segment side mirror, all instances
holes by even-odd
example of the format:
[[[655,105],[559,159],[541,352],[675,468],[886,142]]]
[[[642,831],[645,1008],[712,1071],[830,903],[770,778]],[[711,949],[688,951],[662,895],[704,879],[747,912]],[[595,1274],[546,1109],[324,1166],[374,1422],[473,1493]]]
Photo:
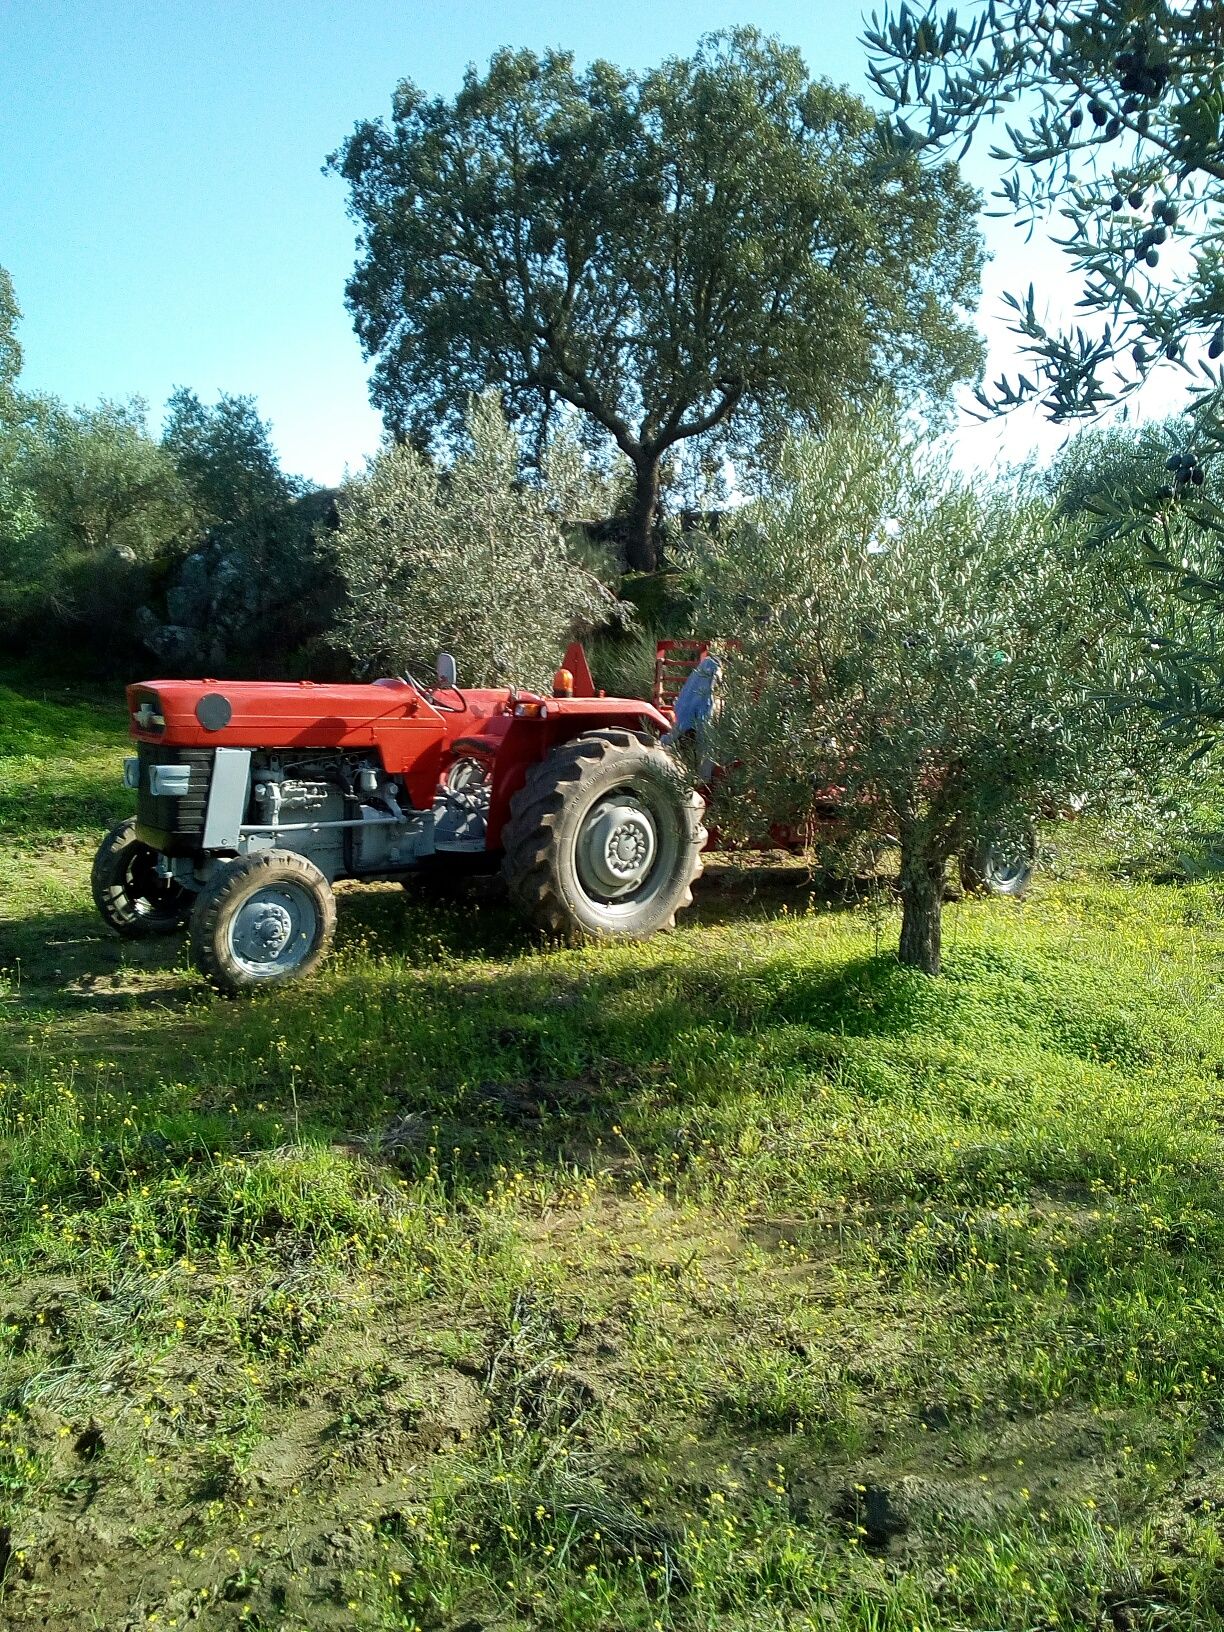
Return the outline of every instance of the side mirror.
[[[438,655],[436,666],[436,671],[438,683],[441,689],[454,689],[457,684],[457,666],[453,654],[443,652]]]

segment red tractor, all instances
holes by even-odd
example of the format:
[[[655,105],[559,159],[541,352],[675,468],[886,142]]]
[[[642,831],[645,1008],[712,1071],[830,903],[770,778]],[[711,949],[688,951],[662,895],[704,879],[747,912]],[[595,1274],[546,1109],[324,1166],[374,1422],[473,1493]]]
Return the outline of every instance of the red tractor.
[[[152,681],[128,687],[127,699],[136,754],[125,762],[125,782],[137,792],[137,816],[113,827],[98,850],[91,877],[95,902],[106,923],[126,937],[175,932],[187,923],[196,966],[223,992],[236,993],[304,973],[323,958],[334,930],[336,879],[405,880],[416,871],[500,866],[515,900],[540,928],[561,937],[646,936],[672,925],[702,867],[704,801],[667,743],[675,713],[645,701],[597,696],[581,647],[574,646],[548,697],[512,688],[458,689],[453,659],[443,654],[432,687],[404,677],[354,684]]]

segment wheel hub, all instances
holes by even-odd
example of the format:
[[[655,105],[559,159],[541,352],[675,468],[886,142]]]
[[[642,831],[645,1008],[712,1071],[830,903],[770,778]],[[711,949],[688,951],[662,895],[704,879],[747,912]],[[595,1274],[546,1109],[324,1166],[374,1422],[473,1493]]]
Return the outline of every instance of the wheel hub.
[[[264,907],[254,930],[257,941],[273,956],[283,947],[292,930],[292,924],[288,913],[283,907],[269,905]]]
[[[654,820],[650,812],[635,801],[623,797],[600,802],[588,815],[579,836],[577,861],[582,884],[602,894],[622,894],[637,887],[648,877],[656,857],[658,845]]]
[[[280,962],[300,961],[309,938],[307,920],[310,916],[307,904],[298,900],[295,892],[261,891],[244,903],[235,916],[231,930],[231,945],[236,958],[247,966],[266,966]],[[300,959],[294,960],[295,949]]]
[[[994,881],[1005,884],[1015,881],[1024,871],[1024,863],[1019,858],[1005,854],[993,853],[989,860],[989,874]]]

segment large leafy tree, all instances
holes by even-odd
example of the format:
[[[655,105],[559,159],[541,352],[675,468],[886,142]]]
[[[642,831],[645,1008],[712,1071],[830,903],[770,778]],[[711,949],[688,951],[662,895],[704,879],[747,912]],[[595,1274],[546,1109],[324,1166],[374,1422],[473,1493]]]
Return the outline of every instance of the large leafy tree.
[[[471,69],[454,100],[428,98],[408,81],[395,92],[391,121],[362,122],[330,162],[348,182],[361,242],[347,297],[364,350],[376,360],[372,393],[394,436],[428,448],[457,432],[469,394],[496,387],[514,419],[545,435],[555,405],[568,402],[621,451],[633,471],[629,563],[645,570],[657,564],[653,532],[664,460],[681,443],[700,437],[748,448],[780,421],[813,420],[886,384],[903,397],[940,396],[979,366],[979,341],[963,314],[976,297],[980,264],[973,195],[950,164],[929,169],[881,141],[876,118],[858,98],[810,77],[799,54],[744,28],[705,39],[694,54],[637,77],[600,61],[580,73],[569,54],[501,51],[483,75]]]
[[[738,645],[727,652],[719,758],[731,767],[715,795],[719,824],[751,836],[784,819],[818,838],[832,816],[838,840],[890,835],[900,842],[901,961],[935,975],[941,963],[941,913],[950,859],[976,857],[985,841],[1021,844],[1032,816],[1074,794],[1104,795],[1133,780],[1133,768],[1158,755],[1156,730],[1149,715],[1118,715],[1107,699],[1128,683],[1138,654],[1124,635],[1129,610],[1114,592],[1111,563],[1038,491],[1010,486],[976,491],[920,459],[885,416],[839,424],[829,437],[791,446],[774,490],[742,512],[736,527],[705,544],[701,613],[705,626],[734,632]]]
[[[295,651],[314,641],[314,657],[327,658],[317,647],[318,638],[336,616],[339,590],[326,547],[317,534],[330,509],[328,494],[306,495],[303,482],[282,471],[269,423],[260,417],[254,398],[222,392],[213,404],[182,387],[169,400],[162,442],[199,511],[204,535],[167,590],[168,629],[150,634],[150,644],[162,647],[183,667],[205,664],[215,672],[281,673]]]
[[[35,520],[31,497],[21,481],[19,471],[32,405],[19,391],[17,383],[22,365],[22,349],[17,333],[21,313],[10,274],[0,266],[0,578],[9,575],[12,558],[19,544],[32,530]]]
[[[1056,214],[1063,248],[1081,280],[1080,321],[1068,332],[1046,329],[1032,290],[1011,295],[1016,327],[1034,365],[1015,380],[1001,379],[982,399],[991,409],[1037,399],[1055,420],[1094,414],[1135,390],[1159,366],[1224,356],[1224,264],[1218,226],[1224,194],[1224,106],[1220,9],[1215,0],[1135,4],[1135,0],[994,0],[959,9],[932,0],[928,4],[891,6],[866,31],[875,88],[893,105],[892,134],[899,148],[941,164],[947,152],[962,152],[983,125],[994,139],[991,154],[999,168],[1000,213],[1012,213],[1024,228]],[[1199,384],[1219,388],[1219,374],[1210,368]]]

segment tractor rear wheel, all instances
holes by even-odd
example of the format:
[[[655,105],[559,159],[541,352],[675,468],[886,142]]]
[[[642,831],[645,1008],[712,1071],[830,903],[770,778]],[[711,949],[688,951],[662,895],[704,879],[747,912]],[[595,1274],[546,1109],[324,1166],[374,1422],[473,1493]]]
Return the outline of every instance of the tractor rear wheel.
[[[165,877],[157,871],[158,852],[136,836],[136,822],[130,818],[113,826],[98,849],[92,866],[91,883],[93,898],[103,920],[121,936],[133,939],[176,932],[187,920],[194,894],[176,881]]]
[[[564,939],[643,938],[674,926],[676,912],[692,903],[692,884],[702,871],[704,801],[692,787],[678,761],[659,742],[623,729],[589,733],[559,746],[529,770],[524,787],[513,797],[503,837],[503,872],[514,900],[539,927]]]
[[[335,903],[332,889],[323,873],[306,857],[289,852],[245,856],[220,863],[197,899],[191,913],[190,936],[193,963],[219,991],[229,996],[301,976],[313,969],[326,953],[335,929]]]

